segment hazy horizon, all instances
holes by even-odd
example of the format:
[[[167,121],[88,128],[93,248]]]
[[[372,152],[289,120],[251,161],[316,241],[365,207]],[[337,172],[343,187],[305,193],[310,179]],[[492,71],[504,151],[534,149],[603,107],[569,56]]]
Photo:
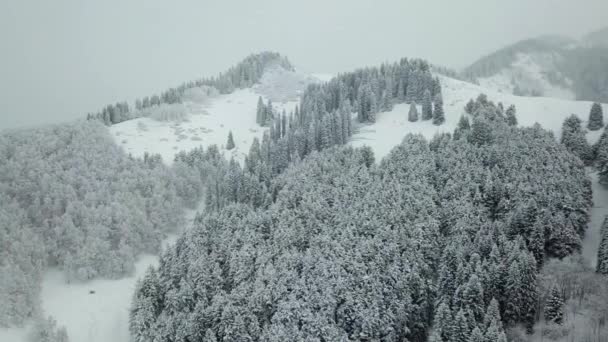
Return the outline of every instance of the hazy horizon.
[[[102,2],[62,0],[51,2],[27,1],[0,5],[0,36],[5,43],[0,65],[0,107],[0,129],[68,120],[83,117],[107,104],[152,94],[185,81],[217,74],[252,53],[270,49],[287,56],[299,69],[310,72],[334,73],[405,57],[421,57],[433,63],[460,68],[482,56],[516,41],[545,34],[567,35],[575,38],[606,25],[607,2],[602,0],[568,1],[557,3],[547,0],[532,2],[519,0],[502,3],[478,0],[457,3],[438,1],[337,1],[329,3],[317,0],[302,2],[272,0],[256,2],[181,1],[175,4],[158,1]]]

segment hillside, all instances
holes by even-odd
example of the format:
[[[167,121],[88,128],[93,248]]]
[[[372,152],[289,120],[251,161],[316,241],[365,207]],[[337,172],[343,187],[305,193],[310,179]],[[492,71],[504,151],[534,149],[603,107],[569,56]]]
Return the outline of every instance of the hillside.
[[[548,97],[535,97],[517,96],[485,87],[439,75],[438,76],[441,82],[446,116],[446,122],[440,126],[433,125],[431,121],[408,122],[407,117],[410,105],[404,104],[396,105],[392,111],[378,114],[376,123],[360,126],[358,133],[353,136],[351,145],[356,146],[368,145],[372,147],[378,159],[388,154],[393,147],[400,143],[404,136],[409,133],[421,133],[430,140],[435,134],[444,132],[449,133],[453,132],[460,118],[464,113],[464,107],[469,100],[475,98],[482,93],[486,94],[491,101],[502,102],[504,106],[515,105],[517,110],[517,118],[520,125],[525,126],[531,126],[538,123],[543,127],[552,131],[559,137],[564,119],[571,114],[575,114],[585,122],[587,121],[592,102],[584,101],[574,101]],[[601,131],[587,132],[588,140],[592,143],[598,140]],[[603,104],[604,113],[608,110],[608,104]]]
[[[211,90],[204,85],[195,87],[184,93],[181,103],[163,104],[149,117],[140,117],[123,121],[107,128],[115,143],[134,157],[142,157],[146,154],[160,154],[165,164],[171,165],[179,151],[190,151],[200,146],[219,145],[222,156],[243,162],[255,137],[260,139],[269,128],[259,126],[256,122],[256,107],[260,96],[266,104],[270,99],[276,112],[290,112],[295,108],[308,85],[330,81],[326,75],[308,75],[291,68],[277,66],[266,70],[257,77],[258,81],[248,86],[222,94]],[[437,133],[454,131],[468,101],[483,92],[490,100],[503,103],[505,107],[515,105],[520,126],[531,126],[537,122],[559,137],[563,120],[573,112],[583,120],[587,120],[591,102],[545,97],[516,96],[485,85],[477,85],[436,74],[441,84],[446,122],[438,127],[429,121],[408,122],[409,105],[402,103],[395,104],[392,110],[376,113],[375,123],[357,123],[350,144],[355,147],[370,146],[378,162],[399,145],[408,133],[420,133],[429,140]],[[54,316],[61,325],[65,325],[75,341],[112,339],[118,342],[128,340],[126,317],[128,302],[134,288],[136,279],[142,276],[147,266],[158,264],[156,256],[145,255],[135,263],[135,274],[119,280],[95,280],[80,284],[66,284],[57,270],[46,271],[42,284],[42,306],[46,313]],[[21,330],[0,330],[0,340],[7,338],[15,339]],[[233,133],[236,147],[231,150],[225,148],[229,131]],[[600,208],[593,216],[593,224],[597,225],[606,208]],[[587,132],[588,141],[596,142],[601,131]],[[595,255],[596,246],[585,251],[586,257]],[[68,307],[64,304],[74,298],[75,292],[78,300]],[[189,211],[186,219],[191,223],[194,211]],[[599,185],[594,181],[594,190],[600,189]],[[608,112],[608,106],[603,104],[604,113]],[[97,291],[94,297],[89,294],[91,290]]]
[[[256,107],[260,96],[266,104],[269,99],[278,113],[293,111],[307,85],[322,82],[316,77],[280,67],[274,67],[264,73],[259,82],[251,87],[236,90],[228,94],[217,94],[202,98],[191,98],[180,104],[183,115],[176,119],[159,120],[147,117],[132,119],[110,126],[109,129],[117,144],[123,147],[127,153],[140,157],[147,153],[159,153],[166,163],[171,164],[177,152],[188,151],[200,146],[206,147],[215,144],[219,146],[223,154],[228,158],[233,157],[238,161],[242,162],[254,138],[261,139],[266,127],[260,127],[256,122]],[[229,152],[225,147],[230,130],[233,134],[236,147]]]
[[[465,68],[462,72],[467,77],[475,80],[484,87],[511,94],[529,96],[545,96],[558,98],[608,102],[608,72],[605,66],[608,65],[608,49],[605,43],[606,38],[605,29],[590,34],[579,41],[570,38],[558,36],[544,36],[520,41],[481,58]]]

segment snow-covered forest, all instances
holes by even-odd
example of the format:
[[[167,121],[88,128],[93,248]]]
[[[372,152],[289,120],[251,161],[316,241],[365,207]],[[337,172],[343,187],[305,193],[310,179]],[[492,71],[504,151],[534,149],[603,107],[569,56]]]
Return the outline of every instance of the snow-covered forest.
[[[540,267],[551,257],[562,258],[580,250],[591,204],[591,188],[582,162],[541,127],[517,128],[499,106],[481,96],[453,135],[441,135],[428,142],[422,136],[410,135],[384,159],[376,164],[372,150],[335,147],[314,153],[269,181],[267,206],[256,207],[239,202],[197,217],[195,225],[161,259],[159,269],[150,269],[138,286],[131,311],[131,330],[136,340],[277,340],[347,340],[426,341],[430,333],[432,341],[506,340],[505,328],[521,324],[531,332],[544,309],[551,311],[537,285]]]
[[[30,130],[21,130],[3,133],[0,137],[0,221],[0,242],[2,256],[0,290],[0,322],[2,326],[20,324],[38,312],[41,273],[45,268],[57,266],[65,272],[67,281],[81,281],[98,277],[115,278],[132,273],[135,257],[142,252],[158,252],[164,235],[179,225],[182,217],[179,185],[172,171],[152,156],[143,160],[131,158],[116,146],[104,127],[97,122],[81,122]]]
[[[602,276],[608,273],[608,219],[592,233],[599,238],[597,262],[580,257],[589,254],[588,229],[602,184],[608,184],[608,132],[604,124],[602,103],[594,103],[584,112],[565,117],[558,135],[537,123],[524,127],[517,107],[479,94],[454,111],[456,100],[444,106],[443,80],[457,74],[419,59],[406,59],[339,74],[326,82],[295,83],[303,89],[296,106],[273,102],[263,91],[248,113],[256,117],[250,146],[228,126],[222,140],[209,139],[194,148],[173,151],[173,161],[145,151],[139,158],[126,152],[127,137],[107,127],[140,117],[169,124],[179,133],[192,121],[186,104],[203,103],[256,86],[268,71],[296,72],[287,58],[271,51],[251,55],[220,76],[186,83],[155,96],[108,106],[85,120],[32,129],[6,130],[0,137],[0,327],[29,326],[29,341],[66,342],[71,332],[42,308],[41,290],[46,271],[59,269],[66,283],[89,284],[94,280],[135,277],[137,259],[144,253],[161,256],[137,283],[129,311],[129,332],[134,341],[395,341],[472,342],[582,339],[599,342],[607,336],[603,322],[608,315],[608,284]],[[369,136],[380,117],[400,112],[408,126],[388,154],[376,155],[376,145],[359,141],[352,147],[353,136]],[[184,212],[199,210],[190,229],[181,231],[191,217]],[[163,250],[168,234],[181,234],[174,244]],[[434,127],[434,135],[416,133],[417,127]],[[136,120],[138,137],[146,133],[145,123]]]

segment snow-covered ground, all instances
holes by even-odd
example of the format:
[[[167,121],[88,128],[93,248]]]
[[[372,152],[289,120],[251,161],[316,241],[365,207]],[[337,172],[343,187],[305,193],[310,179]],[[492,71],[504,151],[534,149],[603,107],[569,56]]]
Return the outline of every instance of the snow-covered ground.
[[[190,102],[185,104],[188,113],[185,121],[159,121],[149,118],[141,118],[130,120],[114,125],[109,128],[111,134],[117,143],[124,148],[126,152],[141,157],[146,152],[160,154],[166,163],[171,164],[176,153],[180,151],[188,151],[200,146],[206,147],[216,143],[227,157],[233,156],[237,160],[242,160],[249,149],[254,137],[262,138],[265,129],[256,124],[256,109],[259,96],[251,89],[240,89],[230,94],[220,95],[209,100],[204,104]],[[236,147],[229,151],[224,148],[227,141],[229,131],[232,131]],[[274,108],[292,110],[296,102],[277,103]]]
[[[469,100],[476,97],[481,93],[485,93],[491,101],[504,103],[505,107],[512,104],[516,106],[519,124],[523,126],[531,126],[537,122],[543,127],[552,131],[559,137],[564,119],[571,114],[575,114],[583,120],[583,126],[586,124],[592,103],[587,101],[575,101],[546,97],[531,97],[515,96],[511,94],[490,89],[470,83],[453,79],[437,74],[441,81],[446,121],[442,126],[435,126],[429,121],[408,122],[407,117],[410,105],[402,104],[396,105],[392,111],[377,114],[376,123],[369,125],[360,125],[358,134],[354,134],[351,145],[356,146],[369,145],[374,151],[378,160],[384,156],[409,133],[420,133],[429,139],[439,132],[453,132],[457,125],[460,116],[464,114],[464,107]],[[592,143],[598,140],[602,130],[587,133],[588,140]],[[608,105],[603,104],[604,113],[608,113]]]
[[[256,124],[256,112],[259,95],[266,103],[270,98],[276,111],[290,113],[299,102],[299,97],[307,85],[314,82],[320,82],[319,78],[301,73],[288,71],[281,68],[273,68],[264,74],[259,84],[251,88],[237,90],[230,94],[218,95],[201,102],[185,102],[186,120],[176,121],[160,121],[149,118],[141,118],[130,120],[111,126],[109,130],[117,143],[124,148],[126,152],[141,157],[145,153],[159,153],[167,164],[171,164],[179,151],[188,151],[200,146],[218,145],[226,157],[232,157],[242,162],[255,136],[261,139],[266,129]],[[229,131],[232,131],[236,147],[229,151],[224,148]]]

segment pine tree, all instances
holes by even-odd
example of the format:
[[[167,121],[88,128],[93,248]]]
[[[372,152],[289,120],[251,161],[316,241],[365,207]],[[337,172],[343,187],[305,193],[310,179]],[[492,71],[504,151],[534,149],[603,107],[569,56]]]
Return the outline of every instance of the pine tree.
[[[439,334],[443,339],[447,341],[452,334],[453,328],[453,318],[452,313],[449,307],[445,302],[441,302],[437,308],[435,314],[433,322],[433,330]]]
[[[427,88],[424,92],[422,104],[422,120],[429,120],[433,118],[433,106],[430,92]]]
[[[256,123],[257,123],[262,126],[266,124],[266,108],[264,104],[261,95],[258,99],[256,115]]]
[[[272,102],[269,98],[266,106],[264,110],[264,125],[267,126],[272,125],[272,124],[274,120],[274,112],[272,104]]]
[[[235,145],[232,133],[230,130],[229,132],[226,147],[227,150],[230,150],[234,148],[235,146]]]
[[[410,107],[408,115],[408,121],[413,122],[419,121],[418,120],[418,112],[415,101],[410,104]]]
[[[443,106],[443,100],[441,94],[442,93],[438,93],[435,99],[433,114],[433,124],[438,125],[442,125],[445,121],[445,116]]]
[[[485,342],[507,342],[507,339],[504,332],[495,324],[491,324],[486,331],[484,335],[485,339]]]
[[[499,305],[498,301],[494,298],[493,297],[489,304],[485,314],[483,323],[485,328],[489,328],[492,324],[502,324],[501,321]]]
[[[463,310],[462,309],[458,311],[455,317],[454,325],[452,335],[450,341],[459,342],[468,342],[470,334],[470,328],[468,320]]]
[[[601,237],[600,244],[598,250],[597,263],[596,270],[598,274],[608,275],[608,215],[604,220],[600,231]]]
[[[471,333],[468,342],[485,342],[485,338],[482,332],[479,328],[480,327],[475,327]]]
[[[516,109],[514,105],[510,105],[507,109],[506,112],[506,116],[507,124],[511,126],[517,126],[518,123],[516,115]]]
[[[557,286],[553,286],[549,297],[544,309],[544,317],[547,322],[553,322],[557,324],[563,324],[563,309],[564,303],[562,295]]]
[[[462,115],[458,123],[457,129],[464,131],[465,130],[469,130],[470,128],[470,122],[467,116],[463,115]]]
[[[585,134],[581,126],[581,120],[575,115],[573,114],[567,118],[566,118],[562,126],[562,134],[561,141],[571,152],[579,157],[583,162],[588,163],[592,160],[592,151],[586,139]]]
[[[400,104],[401,103],[405,102],[405,89],[404,84],[402,80],[400,80],[398,84],[397,96],[397,100]]]
[[[483,301],[480,301],[480,298],[484,298],[483,290],[482,285],[477,275],[473,274],[465,285],[462,292],[461,297],[461,307],[471,311],[476,321],[480,322],[483,320],[485,309]]]
[[[603,117],[603,113],[602,108],[600,104],[596,102],[597,103],[593,103],[590,111],[588,125],[588,129],[592,131],[598,130],[604,126]]]
[[[465,106],[465,112],[470,115],[473,115],[475,111],[475,107],[476,105],[474,100],[472,99],[470,99]]]
[[[514,260],[509,267],[505,287],[504,319],[507,324],[511,324],[519,322],[523,305],[523,301],[521,287],[521,269],[519,263]]]
[[[473,121],[471,128],[471,132],[468,137],[468,141],[479,146],[489,144],[493,141],[492,134],[492,130],[490,125],[485,119],[477,117]]]
[[[434,330],[430,336],[428,341],[431,342],[442,342],[446,341],[441,337],[441,334],[437,331]]]

